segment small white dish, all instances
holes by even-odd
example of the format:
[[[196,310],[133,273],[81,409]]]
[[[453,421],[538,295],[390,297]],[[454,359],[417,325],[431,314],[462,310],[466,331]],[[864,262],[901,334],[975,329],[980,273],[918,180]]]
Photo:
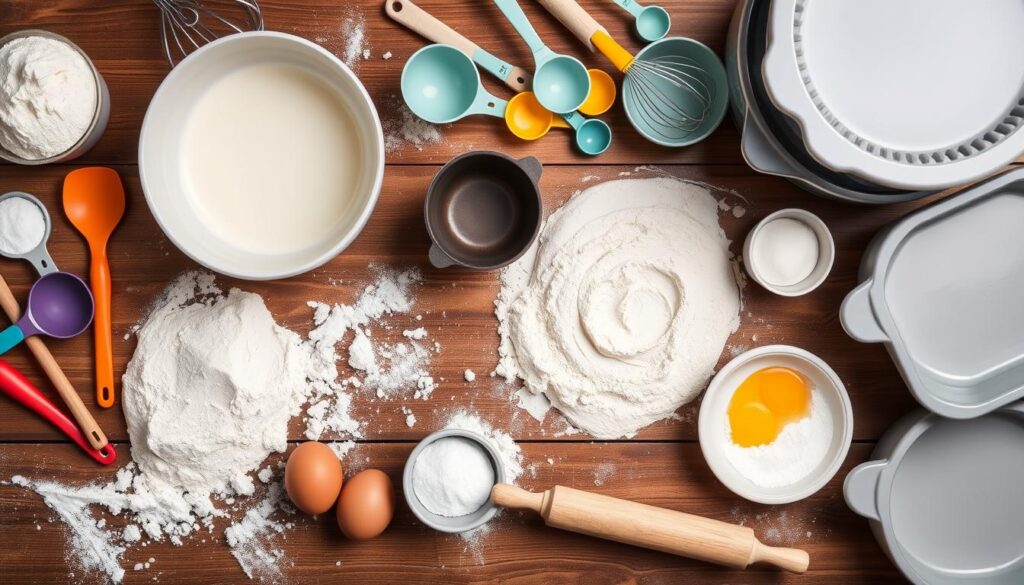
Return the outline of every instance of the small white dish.
[[[821,359],[803,349],[782,345],[771,345],[754,349],[737,356],[719,371],[710,384],[704,396],[699,413],[698,428],[700,446],[704,457],[715,476],[732,492],[750,501],[766,504],[783,504],[802,500],[817,492],[829,482],[838,471],[847,455],[852,440],[853,426],[852,407],[844,385],[836,373]],[[833,419],[833,434],[831,443],[825,457],[811,473],[792,485],[770,488],[760,486],[741,474],[729,461],[725,450],[731,440],[728,430],[727,417],[728,406],[735,391],[744,380],[756,371],[773,366],[787,367],[803,374],[828,405]]]
[[[824,282],[832,268],[835,256],[835,243],[829,230],[822,220],[812,213],[798,208],[787,208],[775,212],[762,219],[748,234],[744,242],[743,259],[746,271],[754,280],[768,291],[781,296],[794,297],[806,294],[814,290]],[[764,226],[777,219],[794,219],[808,226],[817,235],[818,245],[818,259],[814,268],[806,278],[794,284],[786,286],[777,285],[766,279],[756,262],[754,251],[758,243],[758,237]]]
[[[141,130],[138,159],[141,185],[151,212],[168,238],[189,257],[209,269],[231,277],[252,280],[268,280],[285,278],[310,271],[333,259],[353,241],[366,224],[375,206],[381,189],[384,170],[383,132],[377,112],[363,84],[341,60],[318,45],[300,37],[283,33],[261,31],[235,34],[218,39],[196,50],[175,67],[160,86],[149,106]],[[329,229],[300,248],[293,246],[276,251],[246,249],[235,244],[205,220],[192,193],[192,177],[184,160],[185,126],[206,91],[225,77],[255,65],[291,65],[309,72],[329,85],[350,113],[355,125],[353,142],[361,157],[360,173],[344,186],[351,201]],[[242,174],[250,170],[243,164],[231,171]],[[267,229],[267,242],[275,243],[273,229]],[[258,128],[262,120],[252,119],[253,128]],[[268,110],[264,116],[274,116],[275,112]],[[287,189],[280,196],[289,197]]]

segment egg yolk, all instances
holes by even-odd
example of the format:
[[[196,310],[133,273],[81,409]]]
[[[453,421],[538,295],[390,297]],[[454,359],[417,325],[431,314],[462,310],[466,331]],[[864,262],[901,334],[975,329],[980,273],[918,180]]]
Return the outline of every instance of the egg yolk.
[[[728,411],[733,443],[743,447],[750,447],[768,444],[775,440],[785,425],[803,418],[809,414],[811,390],[807,381],[800,373],[786,367],[770,367],[755,372],[742,382],[731,398]]]

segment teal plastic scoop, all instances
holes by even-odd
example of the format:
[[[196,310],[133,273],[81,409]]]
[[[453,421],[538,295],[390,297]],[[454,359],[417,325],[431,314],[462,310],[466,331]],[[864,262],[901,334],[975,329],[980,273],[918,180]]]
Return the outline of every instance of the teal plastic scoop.
[[[562,116],[571,125],[575,132],[575,142],[578,149],[585,155],[596,156],[606,151],[612,143],[612,131],[608,124],[597,118],[587,118],[576,112]]]
[[[637,34],[643,41],[650,42],[657,41],[665,37],[671,28],[671,19],[669,13],[659,6],[652,5],[644,6],[633,0],[611,0],[634,17],[634,27]]]
[[[526,43],[533,54],[536,65],[533,81],[533,90],[542,106],[555,113],[566,114],[578,110],[588,97],[591,89],[591,80],[586,68],[581,62],[573,57],[555,53],[545,45],[530,23],[516,0],[493,0]]]
[[[437,124],[451,123],[472,114],[484,114],[500,118],[504,117],[508,102],[488,93],[483,86],[476,66],[463,52],[449,45],[430,45],[419,50],[408,59],[401,76],[401,91],[404,100],[413,113],[426,121]]]

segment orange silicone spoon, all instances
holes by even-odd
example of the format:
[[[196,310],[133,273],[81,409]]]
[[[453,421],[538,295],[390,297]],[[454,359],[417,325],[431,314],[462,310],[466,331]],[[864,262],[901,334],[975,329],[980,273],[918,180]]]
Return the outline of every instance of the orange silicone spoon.
[[[97,403],[107,409],[114,404],[114,379],[112,357],[111,318],[111,278],[106,248],[110,235],[122,219],[125,209],[125,194],[119,177],[114,169],[99,167],[77,169],[68,174],[64,182],[63,201],[65,213],[73,225],[88,240],[91,256],[90,283],[96,304],[94,328],[95,338]]]

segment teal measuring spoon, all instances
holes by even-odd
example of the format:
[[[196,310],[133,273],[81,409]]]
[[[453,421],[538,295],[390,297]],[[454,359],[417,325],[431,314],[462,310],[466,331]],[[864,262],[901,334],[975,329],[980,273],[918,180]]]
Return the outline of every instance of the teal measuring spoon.
[[[385,11],[392,19],[433,42],[453,46],[465,53],[478,65],[502,81],[515,92],[530,91],[532,76],[525,68],[515,66],[504,61],[480,47],[409,0],[386,0]]]
[[[590,156],[596,156],[606,151],[612,143],[612,131],[608,124],[597,118],[587,118],[576,112],[562,116],[574,130],[576,147],[583,153]]]
[[[508,102],[491,94],[483,87],[477,68],[465,54],[453,46],[438,44],[421,48],[408,59],[401,76],[401,90],[403,98],[410,109],[419,117],[431,123],[440,124],[453,122],[474,114],[480,114],[504,118]]]
[[[671,19],[669,13],[659,6],[652,5],[644,6],[633,0],[611,0],[624,9],[634,17],[634,23],[635,31],[641,39],[647,42],[657,41],[665,37],[671,28]]]
[[[591,83],[586,67],[578,60],[571,56],[555,53],[544,44],[516,0],[493,0],[526,43],[533,54],[536,65],[533,83],[533,90],[542,106],[555,113],[567,114],[576,110],[585,102],[590,93]]]

